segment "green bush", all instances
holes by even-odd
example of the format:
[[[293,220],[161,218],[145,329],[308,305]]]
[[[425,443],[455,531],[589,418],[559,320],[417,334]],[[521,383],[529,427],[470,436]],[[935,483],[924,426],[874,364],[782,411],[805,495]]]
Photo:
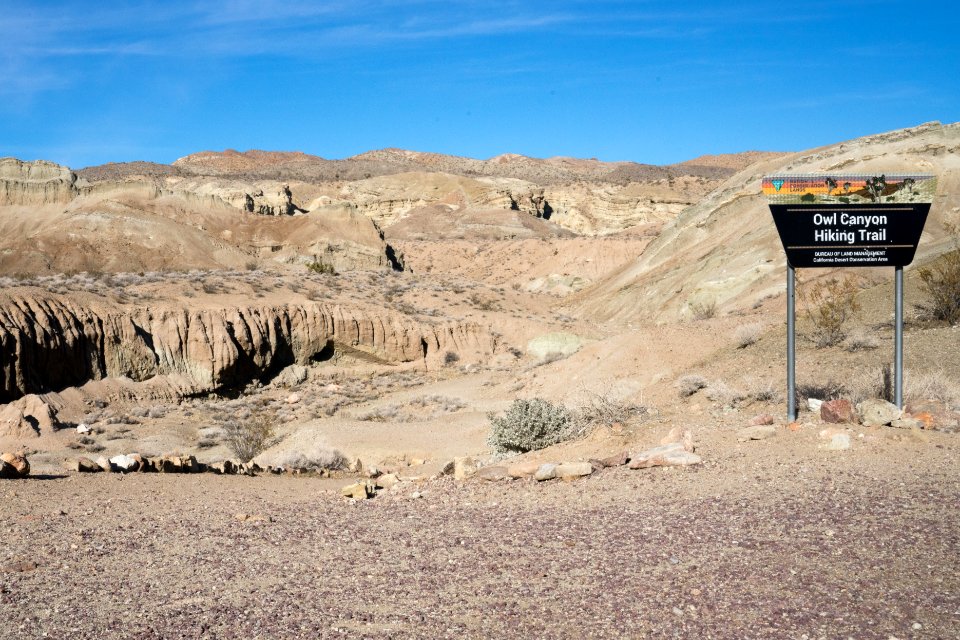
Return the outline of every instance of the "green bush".
[[[574,415],[561,405],[555,405],[543,399],[534,398],[529,400],[516,399],[502,416],[496,417],[492,413],[489,417],[492,425],[491,433],[487,443],[496,454],[513,453],[521,453],[541,449],[564,441],[576,436],[580,431],[580,426]]]
[[[313,262],[307,263],[306,266],[309,270],[319,274],[336,275],[336,272],[332,264],[325,263],[322,259],[318,259],[315,257]]]
[[[842,278],[832,277],[828,279],[815,282],[802,288],[801,296],[807,304],[807,315],[813,326],[812,337],[818,347],[829,347],[840,343],[846,338],[849,324],[861,308],[857,297],[858,289],[856,277],[846,276]]]

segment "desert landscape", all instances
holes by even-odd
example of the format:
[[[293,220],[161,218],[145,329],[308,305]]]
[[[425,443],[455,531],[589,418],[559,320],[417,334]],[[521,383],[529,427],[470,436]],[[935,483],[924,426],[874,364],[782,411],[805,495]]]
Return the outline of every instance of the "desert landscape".
[[[960,244],[960,124],[929,123],[804,150],[708,155],[668,166],[504,153],[485,160],[389,148],[334,161],[294,151],[201,151],[167,164],[134,161],[75,168],[27,158],[0,158],[0,453],[0,531],[0,629],[11,638],[477,638],[960,638],[960,316]],[[786,419],[786,260],[760,184],[765,174],[934,174],[938,187],[914,263],[906,269],[905,407],[891,406],[889,375],[893,354],[893,269],[799,270],[798,420]]]

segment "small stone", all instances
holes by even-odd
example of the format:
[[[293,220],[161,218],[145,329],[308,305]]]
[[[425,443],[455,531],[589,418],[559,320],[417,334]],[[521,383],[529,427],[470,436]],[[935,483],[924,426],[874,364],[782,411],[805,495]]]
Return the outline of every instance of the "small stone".
[[[812,398],[808,398],[807,403],[810,411],[816,413],[820,412],[823,401],[818,399]]]
[[[674,427],[659,443],[663,446],[680,443],[686,451],[693,452],[696,450],[693,442],[692,433],[689,429],[684,429],[681,427]]]
[[[418,491],[415,491],[410,494],[410,498],[413,499],[418,499],[422,498],[422,493]]]
[[[849,423],[856,422],[856,415],[852,403],[848,400],[844,398],[840,398],[823,402],[820,409],[821,420],[828,423]]]
[[[593,468],[590,462],[576,462],[572,463],[563,463],[556,466],[555,472],[556,476],[563,479],[583,477],[593,474]]]
[[[748,423],[749,426],[773,425],[775,421],[774,417],[770,414],[759,414],[750,420]]]
[[[769,425],[756,425],[740,429],[737,433],[737,440],[741,442],[753,440],[762,440],[776,436],[776,427]]]
[[[876,427],[888,425],[893,421],[901,418],[902,412],[896,405],[881,399],[868,399],[858,403],[856,409],[861,422],[866,426],[871,427]]]
[[[513,478],[525,478],[532,477],[540,467],[540,463],[535,461],[526,461],[513,464],[507,467],[507,474]]]
[[[557,465],[552,463],[543,463],[538,469],[534,475],[534,479],[541,482],[544,481],[551,480],[557,477],[556,471]]]
[[[364,468],[363,464],[360,458],[356,458],[355,460],[348,465],[348,470],[353,473],[362,473]]]
[[[288,404],[296,404],[300,402],[301,398],[300,394],[296,393],[292,393],[286,397],[285,402]]]
[[[426,460],[422,458],[411,458],[409,461],[408,466],[421,466],[425,464],[426,464]]]
[[[91,428],[87,424],[81,423],[76,426],[76,432],[80,434],[87,434],[91,432]]]
[[[912,624],[912,629],[916,631],[922,630],[923,626],[923,625],[917,622],[916,622]]]
[[[461,481],[466,479],[476,473],[478,468],[475,460],[471,457],[456,457],[454,460],[454,476],[455,480]]]
[[[446,462],[438,473],[438,476],[442,476],[453,475],[455,468],[455,464],[453,460],[449,460],[451,461]]]
[[[479,479],[489,481],[494,481],[509,480],[513,477],[508,473],[507,467],[498,465],[496,466],[489,466],[480,468],[473,476]]]
[[[113,469],[108,459],[104,456],[99,456],[95,461],[97,465],[101,467],[104,472],[112,472]]]

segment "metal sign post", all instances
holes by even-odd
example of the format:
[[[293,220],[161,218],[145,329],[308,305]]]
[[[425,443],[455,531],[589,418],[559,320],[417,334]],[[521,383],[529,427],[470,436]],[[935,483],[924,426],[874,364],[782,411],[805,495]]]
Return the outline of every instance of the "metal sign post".
[[[894,401],[900,409],[903,405],[903,267],[912,262],[936,189],[936,177],[924,174],[906,175],[776,175],[763,177],[762,190],[768,198],[771,212],[785,250],[787,261],[787,414],[791,421],[797,419],[795,361],[795,268],[895,267],[895,306]]]

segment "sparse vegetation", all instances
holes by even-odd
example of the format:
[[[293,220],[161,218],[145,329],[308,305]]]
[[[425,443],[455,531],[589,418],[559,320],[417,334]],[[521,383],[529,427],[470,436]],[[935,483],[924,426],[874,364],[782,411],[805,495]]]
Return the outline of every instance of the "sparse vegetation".
[[[307,269],[312,272],[324,275],[336,275],[336,271],[332,264],[327,263],[320,259],[314,256],[314,260],[306,264]]]
[[[585,425],[598,425],[611,426],[615,424],[624,424],[634,416],[643,415],[648,412],[648,408],[644,406],[628,403],[608,393],[589,393],[586,401],[577,409],[577,415],[580,422]]]
[[[806,303],[806,314],[812,325],[812,339],[817,346],[822,348],[837,345],[846,338],[848,324],[860,309],[860,305],[857,299],[858,288],[856,279],[852,275],[821,280],[801,287],[801,297]]]
[[[226,443],[233,453],[243,462],[248,462],[271,446],[274,440],[274,427],[263,415],[253,415],[245,420],[230,419],[224,425]]]
[[[844,348],[848,351],[853,352],[876,349],[880,345],[875,337],[860,330],[850,333],[844,343]]]
[[[451,351],[447,351],[444,356],[444,365],[450,366],[455,364],[460,361],[460,356],[456,353]]]
[[[346,468],[347,460],[341,452],[318,442],[305,451],[290,451],[278,457],[275,461],[277,465],[286,469],[310,472],[318,472],[322,470],[338,470]]]
[[[940,257],[933,265],[922,268],[917,272],[922,282],[922,288],[930,297],[930,303],[920,308],[930,319],[955,324],[960,323],[960,241],[955,249]]]
[[[754,344],[758,341],[763,329],[762,325],[758,324],[740,325],[735,331],[734,336],[736,345],[738,349],[742,349]]]
[[[539,398],[515,400],[502,416],[489,415],[492,428],[487,443],[496,454],[522,453],[541,449],[570,439],[582,433],[582,427],[576,416],[564,407]]]
[[[703,376],[697,375],[685,375],[677,381],[678,392],[681,398],[688,397],[707,387],[708,382]]]
[[[711,299],[707,300],[702,300],[691,304],[690,308],[693,319],[698,321],[703,320],[710,319],[716,316],[717,310],[717,304],[715,300]]]

